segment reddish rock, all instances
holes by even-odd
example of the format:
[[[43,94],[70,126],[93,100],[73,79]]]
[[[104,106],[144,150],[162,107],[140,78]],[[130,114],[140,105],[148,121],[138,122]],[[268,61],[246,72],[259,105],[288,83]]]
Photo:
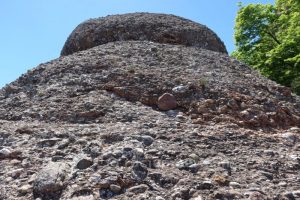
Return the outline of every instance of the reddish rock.
[[[168,93],[164,93],[163,95],[159,97],[158,102],[158,106],[160,110],[164,110],[165,111],[175,109],[177,106],[177,102],[175,98],[172,94]]]

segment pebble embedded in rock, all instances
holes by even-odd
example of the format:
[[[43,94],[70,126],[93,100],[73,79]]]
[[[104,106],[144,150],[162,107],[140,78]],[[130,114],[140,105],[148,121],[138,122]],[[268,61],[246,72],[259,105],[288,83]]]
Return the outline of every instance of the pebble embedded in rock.
[[[122,155],[122,151],[120,150],[116,150],[112,153],[115,158],[120,158]]]
[[[231,169],[231,165],[229,161],[221,161],[223,162],[219,162],[219,166],[223,167],[224,169],[229,170]]]
[[[111,184],[110,186],[110,190],[116,193],[119,193],[122,189],[119,185]]]
[[[102,154],[102,158],[105,160],[106,160],[112,157],[114,155],[110,152],[106,152]]]
[[[109,166],[114,167],[116,167],[118,165],[118,161],[116,160],[111,160],[113,161],[109,162]]]
[[[138,161],[140,161],[144,160],[144,155],[145,157],[144,152],[145,151],[141,148],[135,148],[134,151],[134,159]]]
[[[93,195],[90,195],[86,196],[82,196],[74,197],[71,199],[69,200],[95,200],[95,197]]]
[[[100,199],[109,199],[111,198],[116,194],[113,192],[109,189],[105,189],[107,188],[103,189],[100,189],[99,194],[100,192]]]
[[[163,95],[158,98],[158,106],[160,110],[166,111],[174,109],[177,107],[177,102],[175,98],[172,94],[168,93],[164,93]]]
[[[193,164],[188,167],[191,172],[195,173],[199,170],[201,166],[198,164]]]
[[[287,186],[287,182],[283,181],[281,182],[280,183],[279,181],[278,186],[286,187]]]
[[[300,190],[295,190],[297,191],[292,191],[294,197],[299,198],[300,198]]]
[[[293,193],[288,191],[284,193],[283,192],[283,196],[289,199],[290,199],[294,200],[295,198]]]
[[[5,159],[9,158],[11,159],[18,158],[22,153],[21,151],[17,150],[12,150],[7,148],[4,148],[0,149],[0,159]]]
[[[141,181],[145,179],[146,178],[148,174],[148,170],[146,165],[140,162],[137,161],[133,163],[132,172],[131,174],[133,179],[138,180],[136,181]]]
[[[92,164],[93,166],[93,161],[89,158],[82,158],[80,159],[79,159],[76,165],[76,168],[81,169],[85,169],[91,166]]]
[[[0,150],[0,159],[3,159],[8,158],[11,153],[11,151],[9,149],[5,148],[4,148]]]
[[[24,185],[19,188],[18,187],[18,192],[22,195],[24,195],[30,192],[31,192],[32,188],[32,186],[28,184],[26,185]]]
[[[269,156],[274,156],[275,154],[276,153],[272,150],[264,150],[264,153]]]
[[[56,161],[64,160],[64,157],[62,156],[54,156],[50,159],[54,162],[58,162]]]
[[[292,132],[287,132],[283,134],[282,133],[282,138],[285,139],[286,144],[294,145],[295,143],[299,141],[299,137],[298,134],[296,134]]]
[[[208,180],[206,180],[198,184],[196,188],[200,190],[205,190],[213,188],[213,186],[214,186],[212,181]]]
[[[51,147],[55,145],[58,141],[62,141],[61,140],[60,138],[52,138],[48,139],[45,139],[38,141],[37,146],[41,148],[47,147]]]
[[[183,94],[186,93],[189,89],[189,87],[188,86],[180,85],[175,87],[172,89],[172,92],[179,94]]]
[[[273,174],[269,172],[263,171],[261,171],[262,176],[263,175],[270,180],[273,180]]]
[[[205,165],[209,165],[213,162],[211,160],[207,159],[203,161],[202,164]]]
[[[178,110],[169,110],[165,112],[167,113],[166,114],[170,117],[176,117],[179,112]]]
[[[241,188],[241,185],[239,183],[235,182],[230,182],[229,185],[230,187],[235,188]]]
[[[194,162],[198,162],[199,160],[199,156],[197,154],[193,153],[189,155],[189,158],[193,159],[194,160],[196,161]]]
[[[202,196],[197,196],[197,197],[190,199],[193,200],[203,200]]]
[[[142,184],[140,185],[134,186],[128,189],[128,192],[131,192],[136,194],[143,193],[147,190],[148,190],[148,186],[144,184]]]
[[[178,161],[176,164],[176,167],[181,170],[184,169],[188,169],[191,165],[195,164],[195,161],[193,159],[189,158],[187,159]]]
[[[154,141],[153,137],[146,135],[145,136],[141,136],[141,139],[144,145],[146,146],[150,146]]]
[[[124,147],[123,150],[123,156],[128,159],[130,160],[130,158],[131,160],[134,155],[133,148],[129,147]]]
[[[59,141],[57,148],[60,149],[65,149],[67,146],[68,148],[68,146],[70,143],[69,139],[63,139],[60,143]]]
[[[24,170],[25,169],[21,168],[19,169],[13,170],[11,173],[11,177],[16,179],[17,178],[19,177]]]

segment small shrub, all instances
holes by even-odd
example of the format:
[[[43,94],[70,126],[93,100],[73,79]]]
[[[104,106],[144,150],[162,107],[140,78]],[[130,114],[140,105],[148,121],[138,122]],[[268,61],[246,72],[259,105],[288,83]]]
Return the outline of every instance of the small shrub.
[[[294,93],[297,93],[295,94],[300,95],[300,77],[298,77],[294,79],[291,84],[291,87]]]
[[[203,78],[205,77],[201,78],[200,78],[198,82],[201,87],[204,88],[208,85],[208,81],[207,78]]]

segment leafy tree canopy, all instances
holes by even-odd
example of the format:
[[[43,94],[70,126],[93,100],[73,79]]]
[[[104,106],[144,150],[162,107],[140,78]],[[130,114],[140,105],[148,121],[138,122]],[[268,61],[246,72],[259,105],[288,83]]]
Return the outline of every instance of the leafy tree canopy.
[[[241,5],[236,18],[235,31],[235,39],[236,49],[231,55],[259,70],[262,74],[279,83],[292,88],[297,94],[300,94],[300,0],[276,0],[275,5],[251,4],[245,6]]]

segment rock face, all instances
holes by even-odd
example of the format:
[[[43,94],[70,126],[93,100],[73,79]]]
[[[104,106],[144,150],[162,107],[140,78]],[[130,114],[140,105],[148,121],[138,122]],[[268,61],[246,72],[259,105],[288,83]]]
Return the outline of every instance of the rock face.
[[[71,34],[65,44],[61,52],[61,55],[68,55],[78,51],[89,49],[89,48],[115,41],[140,40],[146,40],[160,43],[177,44],[200,47],[206,49],[223,53],[227,53],[225,46],[215,33],[205,26],[177,16],[164,14],[142,13],[131,13],[133,14],[114,15],[101,18],[87,20],[79,25]]]
[[[22,200],[35,199],[167,199],[297,199],[300,195],[299,171],[300,167],[300,100],[298,96],[291,94],[289,88],[283,87],[261,76],[255,71],[225,54],[193,46],[161,43],[157,41],[114,41],[56,59],[38,66],[0,90],[0,199]],[[175,105],[162,110],[160,98],[167,94],[170,98]]]

